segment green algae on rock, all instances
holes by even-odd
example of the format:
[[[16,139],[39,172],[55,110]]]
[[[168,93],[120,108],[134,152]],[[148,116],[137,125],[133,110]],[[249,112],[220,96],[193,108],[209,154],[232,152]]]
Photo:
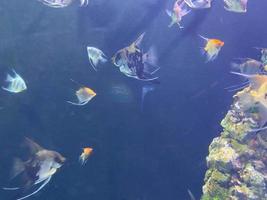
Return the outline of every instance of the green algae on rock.
[[[230,109],[221,123],[223,131],[219,137],[214,138],[209,147],[209,154],[206,159],[208,168],[204,179],[203,194],[200,200],[267,200],[267,190],[266,186],[267,178],[267,130],[259,131],[253,131],[263,126],[266,122],[264,121],[266,112],[259,105],[257,101],[256,102],[251,94],[251,90],[247,88],[242,91],[237,93],[234,97],[234,101]]]

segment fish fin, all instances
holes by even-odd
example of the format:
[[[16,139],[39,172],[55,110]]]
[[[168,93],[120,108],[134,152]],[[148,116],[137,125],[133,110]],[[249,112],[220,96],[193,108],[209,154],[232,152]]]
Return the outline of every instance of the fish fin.
[[[158,79],[159,77],[148,78],[144,78],[132,77],[142,81],[152,81]]]
[[[100,60],[102,63],[106,63],[108,61],[106,57],[101,57]],[[104,54],[103,53],[103,55],[104,55]]]
[[[15,158],[13,162],[13,167],[11,171],[10,178],[11,179],[13,179],[23,172],[25,170],[25,166],[24,162],[20,159],[19,158]]]
[[[10,188],[8,187],[4,187],[1,189],[10,191],[19,190],[21,188],[19,187],[14,187]]]
[[[192,11],[188,8],[187,8],[183,10],[181,15],[184,16],[190,13]]]
[[[191,200],[196,200],[196,199],[192,192],[188,189],[189,190],[187,190]]]
[[[256,132],[260,131],[265,130],[267,129],[267,126],[263,127],[255,129],[251,129],[251,132]]]
[[[5,81],[7,82],[11,82],[15,79],[9,74],[8,73]]]
[[[199,34],[199,37],[205,40],[206,41],[210,40],[208,39],[210,38],[207,38]]]
[[[184,0],[184,1],[189,7],[194,8],[195,8],[195,6],[192,1],[193,0]]]
[[[38,152],[42,150],[43,150],[45,149],[38,144],[32,140],[27,137],[25,137],[25,144],[29,147],[30,151],[32,154],[36,154]]]
[[[90,58],[89,57],[89,61],[94,70],[97,71],[96,66],[92,59]]]
[[[170,29],[175,23],[176,25],[176,22],[172,20],[170,24],[168,26]]]
[[[167,15],[170,17],[172,17],[172,12],[169,10],[167,9],[165,10]]]
[[[143,60],[144,62],[149,64],[153,66],[157,65],[157,60],[158,62],[156,48],[153,46],[149,48],[148,52],[143,55]]]
[[[52,177],[51,175],[50,177],[46,179],[42,185],[36,190],[28,195],[25,196],[17,199],[18,200],[22,200],[34,195],[37,193],[48,184]]]
[[[240,84],[229,86],[223,89],[229,90],[227,91],[231,92],[236,91],[244,88],[249,86],[249,81],[245,81],[247,82],[244,82]]]
[[[13,93],[15,93],[15,92],[9,89],[10,88],[2,87],[3,90]]]
[[[88,101],[81,103],[77,103],[69,101],[66,101],[69,103],[73,105],[82,106],[87,104],[88,102]]]
[[[145,34],[145,32],[143,33],[137,38],[133,44],[138,47],[140,47],[141,44]]]

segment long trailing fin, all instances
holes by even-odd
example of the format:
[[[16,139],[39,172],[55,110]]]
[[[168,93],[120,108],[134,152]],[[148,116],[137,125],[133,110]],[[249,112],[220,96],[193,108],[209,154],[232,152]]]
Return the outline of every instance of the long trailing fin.
[[[18,190],[21,188],[19,187],[4,187],[1,189],[11,191]]]
[[[189,188],[188,190],[187,190],[190,197],[190,200],[196,200],[195,196],[193,194],[190,190]]]
[[[69,101],[66,101],[69,103],[73,105],[82,106],[86,105],[89,101],[86,101],[82,103],[77,103]]]
[[[89,58],[89,61],[94,70],[97,71],[96,67],[91,58]]]
[[[42,185],[35,191],[28,195],[17,199],[17,200],[21,200],[25,199],[34,195],[40,191],[42,189],[48,184],[52,177],[50,175],[50,177],[46,179]]]

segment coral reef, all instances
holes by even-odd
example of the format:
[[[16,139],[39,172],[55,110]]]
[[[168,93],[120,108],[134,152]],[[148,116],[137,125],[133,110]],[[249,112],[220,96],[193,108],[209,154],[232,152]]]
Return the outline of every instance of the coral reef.
[[[267,118],[266,113],[267,109],[265,106],[267,102],[265,92],[264,94],[264,98],[260,98],[262,90],[257,90],[250,86],[234,95],[234,101],[230,109],[221,123],[223,130],[220,136],[213,140],[209,147],[209,154],[207,157],[207,163],[208,169],[205,176],[203,190],[203,194],[200,200],[267,200],[267,190],[266,186],[267,180],[267,130],[263,128]]]

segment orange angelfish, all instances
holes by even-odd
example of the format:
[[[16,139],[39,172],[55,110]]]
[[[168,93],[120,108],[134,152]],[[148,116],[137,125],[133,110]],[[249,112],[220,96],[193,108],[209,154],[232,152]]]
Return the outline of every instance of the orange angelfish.
[[[204,48],[202,48],[203,52],[206,56],[207,58],[207,62],[212,61],[217,57],[221,49],[224,45],[224,42],[218,39],[212,39],[206,38],[200,35],[199,36],[203,39],[204,39],[206,43]]]
[[[80,89],[76,91],[76,96],[78,100],[77,104],[76,102],[68,101],[67,102],[74,105],[82,106],[86,104],[93,98],[96,96],[96,93],[91,89],[87,87],[81,87]]]
[[[83,151],[79,158],[79,160],[82,166],[83,165],[87,162],[89,156],[92,154],[93,150],[92,148],[88,147],[84,148],[83,147]]]

